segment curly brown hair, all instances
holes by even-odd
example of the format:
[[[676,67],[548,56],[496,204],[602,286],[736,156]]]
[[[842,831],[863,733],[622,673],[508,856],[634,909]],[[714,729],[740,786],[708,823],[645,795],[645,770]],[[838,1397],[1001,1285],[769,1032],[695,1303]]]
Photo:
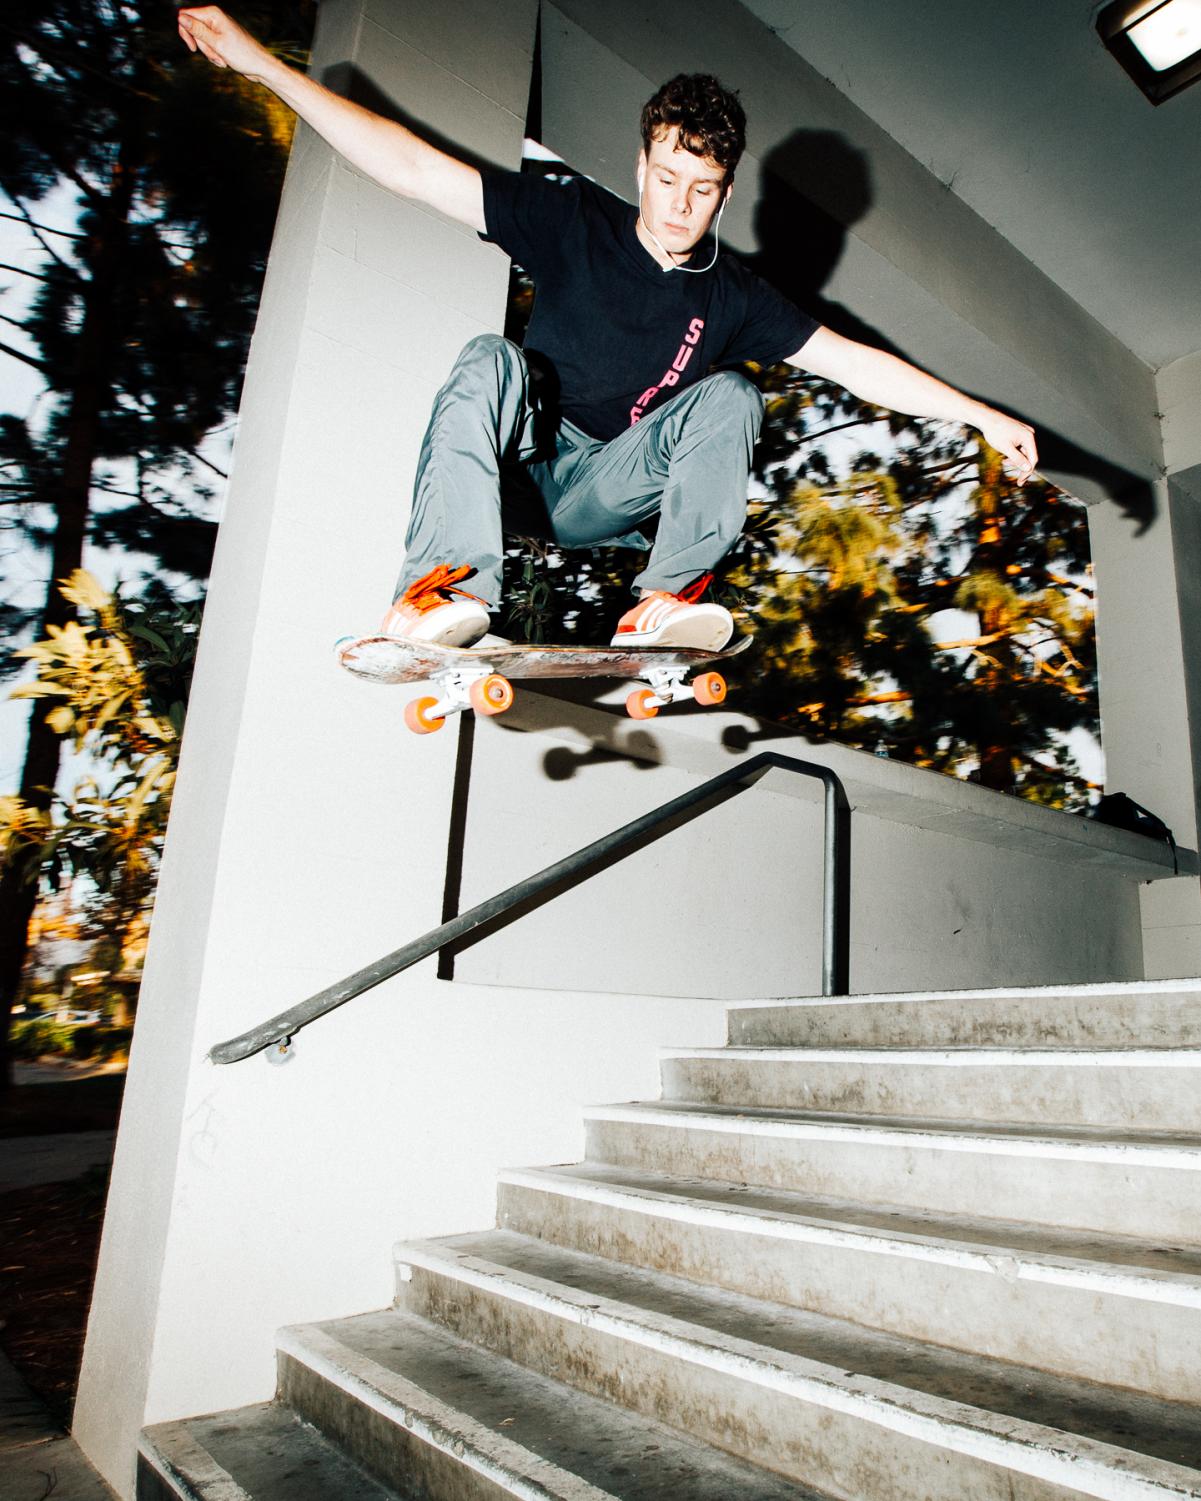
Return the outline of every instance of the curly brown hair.
[[[715,160],[731,180],[745,146],[746,117],[736,94],[725,88],[714,76],[706,74],[679,74],[663,85],[642,109],[640,125],[644,149],[649,152],[652,143],[673,126],[678,128],[678,144],[695,155]]]

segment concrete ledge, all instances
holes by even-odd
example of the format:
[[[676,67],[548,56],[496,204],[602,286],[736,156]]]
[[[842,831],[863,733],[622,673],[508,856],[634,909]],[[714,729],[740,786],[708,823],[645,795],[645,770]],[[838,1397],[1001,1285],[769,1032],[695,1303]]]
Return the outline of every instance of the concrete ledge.
[[[522,688],[506,718],[510,727],[552,735],[587,752],[597,748],[639,762],[668,765],[709,777],[729,769],[737,760],[770,751],[816,762],[833,770],[841,778],[853,810],[885,820],[1055,860],[1109,867],[1138,882],[1201,874],[1198,852],[1178,847],[1176,870],[1170,849],[1162,842],[914,766],[831,743],[814,744],[782,727],[742,714],[677,709],[649,723],[632,721],[624,714],[624,686],[596,694],[594,687],[583,702],[574,686]],[[772,776],[771,789],[811,802],[821,801],[817,783],[780,774]]]
[[[1195,854],[1182,851],[1177,883],[1166,844],[835,744],[819,745],[743,714],[678,707],[651,721],[631,721],[623,711],[625,684],[608,684],[566,683],[522,689],[507,714],[463,724],[454,805],[450,808],[450,886],[462,911],[763,751],[805,760],[837,773],[853,810],[850,833],[850,990],[855,994],[1140,980],[1147,976],[1140,902],[1147,890],[1182,890],[1201,909]],[[815,779],[775,772],[572,888],[455,957],[456,980],[562,990],[607,990],[734,1000],[812,994],[821,989],[822,790]],[[454,755],[454,743],[422,748],[445,767]],[[601,967],[596,938],[607,935]]]

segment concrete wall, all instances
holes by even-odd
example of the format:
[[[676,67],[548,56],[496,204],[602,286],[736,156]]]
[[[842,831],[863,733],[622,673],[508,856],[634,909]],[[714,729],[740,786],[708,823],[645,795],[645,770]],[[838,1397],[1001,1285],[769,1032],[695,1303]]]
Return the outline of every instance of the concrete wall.
[[[618,692],[588,705],[523,692],[508,716],[477,726],[468,796],[462,902],[464,909],[754,754],[770,751],[818,762],[840,775],[852,805],[850,983],[852,993],[1143,978],[1139,882],[1171,875],[1166,855],[1142,839],[906,765],[835,745],[811,746],[798,736],[738,714],[677,708],[644,725],[623,716]],[[822,812],[819,783],[774,772],[764,781],[456,957],[456,976],[484,984],[535,984],[575,991],[595,988],[600,974],[611,990],[725,997],[813,995],[821,991]]]
[[[852,315],[845,329],[892,342],[900,353],[969,391],[1029,417],[1050,441],[1047,467],[1085,501],[1108,496],[1106,464],[1145,478],[1156,474],[1163,451],[1152,371],[787,45],[733,0],[693,0],[685,23],[677,10],[618,0],[597,7],[586,0],[553,0],[543,15],[543,140],[572,164],[630,197],[640,106],[658,84],[677,71],[707,70],[738,89],[748,115],[748,149],[722,229],[739,250],[759,250],[765,231],[762,209],[780,179],[804,200],[787,206],[797,259],[806,256],[805,240],[828,234],[827,216],[842,232],[819,294],[832,312]]]

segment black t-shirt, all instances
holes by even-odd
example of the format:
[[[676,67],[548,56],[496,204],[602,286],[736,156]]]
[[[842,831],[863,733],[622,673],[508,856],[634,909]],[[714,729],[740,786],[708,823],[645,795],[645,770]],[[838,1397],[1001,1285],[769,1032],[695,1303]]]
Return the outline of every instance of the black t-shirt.
[[[505,250],[532,278],[537,292],[524,346],[549,361],[557,374],[562,415],[590,436],[607,441],[714,367],[752,359],[773,363],[797,352],[820,325],[731,256],[721,253],[712,269],[698,274],[661,268],[636,237],[637,209],[585,178],[553,180],[529,174],[496,171],[484,173],[485,236]],[[699,244],[689,264],[705,266],[713,253],[711,240]]]

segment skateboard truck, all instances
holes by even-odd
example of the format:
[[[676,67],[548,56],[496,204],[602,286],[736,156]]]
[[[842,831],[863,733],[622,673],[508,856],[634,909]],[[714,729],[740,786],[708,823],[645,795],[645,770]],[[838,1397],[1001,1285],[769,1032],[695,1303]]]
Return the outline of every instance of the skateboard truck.
[[[406,726],[413,732],[422,734],[431,733],[441,728],[448,717],[470,708],[483,715],[496,715],[508,709],[514,701],[514,690],[509,680],[485,665],[475,668],[454,668],[432,673],[430,683],[438,689],[438,695],[419,698],[406,705],[404,715]]]
[[[700,673],[690,684],[684,682],[688,667],[663,668],[649,668],[638,675],[651,686],[630,692],[626,700],[626,712],[634,719],[648,719],[654,717],[660,709],[676,702],[692,699],[705,707],[723,702],[727,691],[725,679],[717,672]]]

